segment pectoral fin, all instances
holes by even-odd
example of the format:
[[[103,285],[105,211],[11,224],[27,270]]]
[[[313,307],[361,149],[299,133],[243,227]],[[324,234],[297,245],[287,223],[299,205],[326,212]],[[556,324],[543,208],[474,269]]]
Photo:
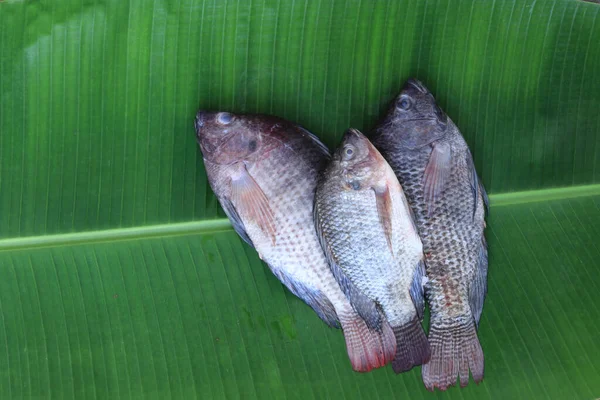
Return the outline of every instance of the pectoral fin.
[[[231,198],[237,212],[243,219],[254,222],[275,245],[276,231],[274,215],[269,203],[268,199],[260,187],[244,167],[241,173],[231,180]]]
[[[387,242],[393,254],[392,237],[392,201],[389,186],[385,185],[382,189],[374,188],[376,199],[377,208],[379,219],[386,237]]]
[[[424,196],[428,209],[428,215],[431,216],[436,203],[440,199],[451,172],[451,165],[452,153],[449,143],[439,142],[434,145],[427,165],[424,172]]]

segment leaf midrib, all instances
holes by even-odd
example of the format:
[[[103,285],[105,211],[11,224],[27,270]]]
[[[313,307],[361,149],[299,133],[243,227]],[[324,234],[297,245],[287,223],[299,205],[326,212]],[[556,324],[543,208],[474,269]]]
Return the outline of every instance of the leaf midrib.
[[[56,247],[86,244],[169,237],[188,235],[216,233],[231,230],[231,225],[228,219],[222,218],[205,220],[133,227],[70,233],[0,239],[0,251],[27,250],[48,247]],[[600,195],[600,184],[588,185],[495,194],[489,195],[491,208],[529,203]]]

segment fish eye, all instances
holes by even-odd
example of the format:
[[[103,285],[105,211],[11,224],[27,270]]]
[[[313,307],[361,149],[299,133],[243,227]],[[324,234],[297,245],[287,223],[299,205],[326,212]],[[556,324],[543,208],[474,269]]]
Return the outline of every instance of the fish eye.
[[[343,151],[343,158],[344,160],[348,160],[352,158],[354,155],[355,151],[352,147],[348,146]]]
[[[398,104],[398,108],[402,109],[403,110],[408,110],[411,106],[411,102],[408,98],[404,97],[405,98],[402,98]]]
[[[233,118],[233,115],[229,113],[225,112],[221,112],[223,113],[219,113],[217,117],[217,122],[223,125],[226,125],[232,122]]]

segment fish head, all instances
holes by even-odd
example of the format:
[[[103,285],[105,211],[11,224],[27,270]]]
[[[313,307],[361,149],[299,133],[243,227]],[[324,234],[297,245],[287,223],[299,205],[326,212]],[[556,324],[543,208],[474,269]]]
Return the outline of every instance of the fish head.
[[[386,139],[398,144],[402,147],[413,149],[421,148],[443,137],[446,133],[448,125],[448,117],[440,108],[431,92],[419,80],[411,78],[405,84],[400,93],[393,101],[383,122],[377,129],[379,136],[388,136]]]
[[[371,188],[383,179],[383,166],[387,165],[382,156],[366,136],[356,129],[350,128],[345,133],[341,144],[334,155],[334,161],[338,166],[344,185],[348,189],[359,190]]]
[[[249,164],[260,160],[268,151],[281,144],[282,140],[278,136],[281,130],[276,128],[281,126],[282,122],[273,117],[245,114],[236,114],[228,112],[216,112],[199,110],[195,119],[196,138],[203,154],[204,159],[214,164],[223,165],[231,165],[241,163]]]

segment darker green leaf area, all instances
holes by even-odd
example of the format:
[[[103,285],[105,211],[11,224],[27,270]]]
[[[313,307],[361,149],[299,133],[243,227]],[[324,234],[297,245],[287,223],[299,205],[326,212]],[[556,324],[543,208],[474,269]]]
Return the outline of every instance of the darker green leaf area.
[[[111,0],[11,1],[0,4],[0,237],[11,237],[205,219],[222,215],[207,182],[193,133],[193,118],[198,108],[271,113],[297,121],[334,146],[348,126],[369,131],[408,76],[418,77],[429,87],[469,141],[479,174],[490,193],[600,182],[600,85],[599,6],[575,0],[540,1],[536,0],[481,1],[459,0],[351,0],[317,1],[260,0],[244,1],[218,0]]]
[[[352,372],[341,332],[326,327],[311,309],[284,289],[259,260],[255,252],[242,243],[234,232],[119,242],[0,253],[0,398],[44,397],[81,399],[128,398],[289,398],[300,399],[335,398],[437,398],[477,399],[488,398],[534,398],[547,399],[594,398],[600,391],[600,345],[595,337],[600,329],[599,270],[595,267],[600,251],[596,238],[600,235],[600,196],[493,208],[487,233],[490,246],[489,288],[479,334],[486,358],[485,382],[435,396],[424,389],[420,379],[420,369],[396,376],[389,367],[366,374]]]

